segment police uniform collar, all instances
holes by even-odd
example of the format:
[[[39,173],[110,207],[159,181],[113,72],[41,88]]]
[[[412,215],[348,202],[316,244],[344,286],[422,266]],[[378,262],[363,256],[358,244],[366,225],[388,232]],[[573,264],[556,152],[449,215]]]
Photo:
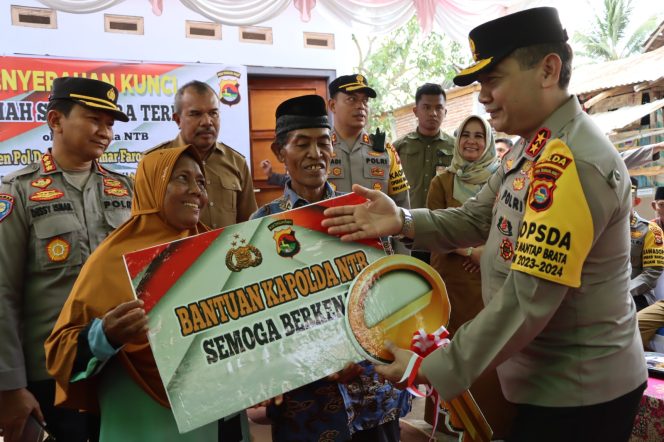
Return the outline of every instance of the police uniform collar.
[[[290,207],[294,208],[298,207],[298,203],[300,200],[304,203],[300,203],[300,205],[305,205],[311,203],[298,195],[291,187],[291,180],[288,180],[284,188],[284,198],[290,203]],[[336,194],[330,185],[326,180],[325,185],[325,189],[323,197],[323,200],[331,198],[337,195]]]
[[[540,155],[546,142],[551,139],[560,138],[564,136],[565,127],[576,118],[578,114],[582,113],[583,111],[575,95],[573,95],[549,116],[543,123],[530,140],[527,141],[519,156],[535,161]],[[540,143],[545,138],[545,143]]]
[[[440,129],[437,134],[431,137],[430,136],[426,136],[420,133],[418,129],[417,129],[405,135],[407,138],[414,139],[434,139],[444,141],[448,141],[454,143],[454,139]]]
[[[47,175],[55,173],[64,172],[57,164],[53,156],[51,148],[49,148],[47,152],[42,156],[40,163],[40,171],[42,175]],[[108,175],[108,171],[102,167],[98,160],[92,160],[92,170],[96,173],[104,176]]]

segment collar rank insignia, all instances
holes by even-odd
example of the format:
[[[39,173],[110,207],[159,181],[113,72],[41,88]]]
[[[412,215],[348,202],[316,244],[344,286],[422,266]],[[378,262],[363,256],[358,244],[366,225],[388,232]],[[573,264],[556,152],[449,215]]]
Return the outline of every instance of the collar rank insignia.
[[[366,144],[371,144],[370,139],[368,134],[364,133],[362,136],[362,142]]]
[[[250,244],[246,244],[245,238],[240,240],[238,234],[234,234],[234,241],[231,243],[233,247],[227,252],[225,262],[228,269],[234,272],[239,272],[246,268],[259,266],[262,262],[262,254],[256,247]],[[238,240],[240,244],[238,247]]]
[[[331,134],[331,142],[332,144],[336,144],[337,142],[337,136],[335,132]]]
[[[531,142],[528,146],[525,151],[525,155],[532,159],[536,158],[543,148],[550,137],[551,133],[549,129],[545,128],[541,128],[537,133]]]
[[[57,170],[57,168],[55,164],[51,155],[47,153],[42,156],[42,162],[43,170],[46,172],[52,172],[56,170]]]
[[[29,200],[37,202],[44,201],[49,201],[53,200],[58,199],[64,196],[64,192],[57,189],[45,189],[36,192],[29,196]]]
[[[0,196],[0,223],[11,214],[13,208],[14,202],[14,197],[8,194],[1,193]]]
[[[41,177],[37,179],[36,179],[30,183],[31,185],[32,186],[41,189],[43,189],[47,187],[52,183],[52,179],[48,177]]]

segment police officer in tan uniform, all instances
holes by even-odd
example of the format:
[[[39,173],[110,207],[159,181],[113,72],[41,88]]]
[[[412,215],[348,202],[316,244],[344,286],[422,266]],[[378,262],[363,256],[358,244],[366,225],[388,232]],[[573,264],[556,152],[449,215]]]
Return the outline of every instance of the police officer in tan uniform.
[[[475,63],[455,76],[455,84],[466,85],[477,80],[481,86],[479,97],[496,130],[522,137],[477,196],[459,208],[434,211],[418,208],[409,213],[378,193],[357,187],[357,191],[371,200],[369,204],[327,209],[325,223],[333,234],[345,233],[346,241],[397,233],[413,240],[412,247],[444,251],[486,243],[481,262],[484,310],[458,330],[450,344],[423,358],[418,372],[405,372],[417,355],[389,344],[396,358],[393,364],[376,369],[388,379],[399,381],[405,373],[417,382],[430,382],[444,399],[450,399],[467,389],[484,370],[496,366],[506,399],[516,404],[517,414],[509,441],[628,441],[647,378],[644,357],[636,325],[636,309],[629,293],[629,239],[630,187],[626,166],[609,140],[596,127],[567,88],[571,74],[572,52],[555,8],[534,8],[508,15],[481,25],[469,33]],[[520,32],[503,33],[506,27]]]
[[[53,135],[53,146],[40,160],[4,177],[0,191],[0,330],[0,425],[6,442],[18,440],[29,416],[47,424],[48,428],[58,441],[84,441],[97,438],[96,429],[89,430],[86,416],[73,410],[53,408],[55,384],[46,372],[44,350],[44,344],[86,259],[107,235],[130,216],[132,192],[132,183],[128,177],[104,169],[97,161],[113,139],[114,120],[129,121],[117,106],[118,89],[106,82],[81,78],[59,78],[54,81],[48,105],[47,121]]]
[[[198,81],[192,81],[179,88],[176,94],[174,119],[180,129],[178,137],[174,140],[163,143],[145,152],[146,155],[155,150],[191,144],[196,148],[204,164],[209,202],[207,207],[202,211],[200,221],[212,228],[219,228],[248,220],[250,216],[257,208],[251,175],[244,156],[223,143],[217,142],[220,126],[219,98],[217,94],[208,84]]]
[[[639,311],[654,303],[656,299],[654,290],[658,280],[664,269],[664,243],[662,229],[655,223],[642,218],[636,211],[636,206],[641,202],[637,195],[638,184],[635,178],[631,177],[632,203],[633,208],[630,218],[631,252],[631,271],[630,292]]]
[[[334,115],[334,129],[331,136],[334,151],[327,180],[337,192],[351,192],[351,185],[357,184],[386,193],[399,207],[410,208],[409,186],[398,155],[391,144],[385,142],[384,134],[369,135],[364,129],[368,122],[369,98],[376,98],[376,92],[368,86],[366,78],[358,74],[339,76],[329,84],[329,109]],[[409,250],[400,243],[395,243],[395,252],[405,254],[410,254]]]

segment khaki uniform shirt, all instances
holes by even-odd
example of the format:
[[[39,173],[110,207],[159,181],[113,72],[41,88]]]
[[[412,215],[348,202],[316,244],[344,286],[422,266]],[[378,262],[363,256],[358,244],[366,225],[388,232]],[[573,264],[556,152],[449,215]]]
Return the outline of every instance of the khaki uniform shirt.
[[[657,284],[658,279],[664,269],[664,247],[663,234],[661,228],[655,223],[642,218],[636,212],[632,212],[630,225],[631,243],[631,254],[630,258],[632,271],[631,273],[630,292],[632,296],[644,295],[649,305],[656,301],[654,290]]]
[[[533,140],[522,140],[504,158],[501,166],[477,195],[460,208],[435,211],[413,209],[415,236],[414,248],[444,251],[486,243],[481,261],[482,292],[485,308],[472,320],[459,329],[450,345],[433,353],[422,362],[421,369],[445,400],[454,397],[467,388],[485,370],[496,366],[505,396],[510,402],[552,407],[590,405],[609,401],[634,390],[648,379],[640,338],[637,330],[635,305],[629,298],[629,243],[630,185],[626,167],[611,143],[580,108],[575,96],[549,116]]]
[[[222,143],[216,143],[216,147],[204,162],[207,187],[206,188],[209,200],[208,205],[201,213],[200,221],[212,229],[221,228],[248,220],[251,214],[257,210],[252,178],[244,156]],[[145,155],[155,150],[187,145],[179,135],[176,139],[159,145],[144,152]]]
[[[128,177],[104,169],[96,163],[82,191],[70,182],[49,154],[45,154],[41,160],[3,178],[0,192],[0,306],[0,390],[23,388],[27,381],[50,379],[45,367],[44,342],[49,335],[59,314],[86,259],[108,234],[130,217],[133,184]]]
[[[386,143],[385,150],[381,152],[373,150],[370,136],[364,130],[352,146],[348,146],[344,140],[334,130],[331,137],[334,148],[329,170],[328,181],[336,191],[347,193],[352,191],[352,184],[358,184],[371,189],[382,191],[392,198],[399,207],[410,208],[410,204],[408,192],[409,187],[408,182],[404,174],[398,154],[390,144]]]
[[[454,150],[455,139],[441,131],[434,137],[425,137],[416,130],[395,141],[394,147],[400,157],[403,168],[410,187],[409,194],[411,208],[425,208],[430,184],[433,178],[451,164]]]

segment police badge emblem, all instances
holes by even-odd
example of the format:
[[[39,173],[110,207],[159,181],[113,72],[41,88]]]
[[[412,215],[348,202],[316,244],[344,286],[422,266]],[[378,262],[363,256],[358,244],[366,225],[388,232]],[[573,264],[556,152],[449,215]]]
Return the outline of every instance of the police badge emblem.
[[[234,236],[235,240],[231,243],[233,247],[227,252],[225,262],[228,269],[234,272],[238,272],[246,268],[252,267],[256,267],[262,263],[262,254],[256,247],[250,244],[246,244],[246,239],[239,239],[239,235],[235,234]],[[238,246],[238,240],[239,240],[240,246]]]

